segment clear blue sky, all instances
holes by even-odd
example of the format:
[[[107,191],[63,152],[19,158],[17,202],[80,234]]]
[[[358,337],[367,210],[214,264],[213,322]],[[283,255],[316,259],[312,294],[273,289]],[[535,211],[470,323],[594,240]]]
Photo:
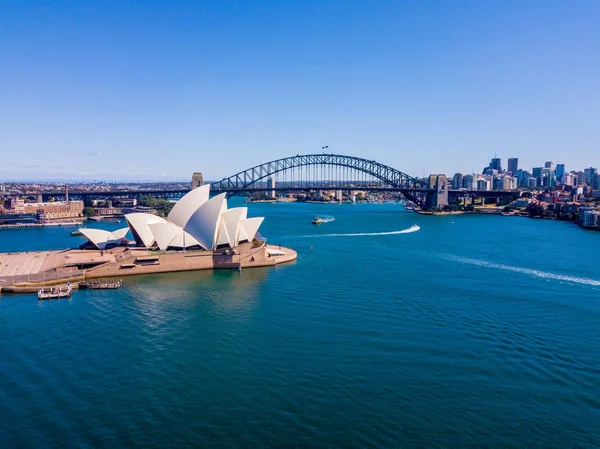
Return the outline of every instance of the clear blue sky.
[[[416,176],[431,172],[480,171],[493,155],[520,158],[521,166],[541,165],[546,160],[566,163],[568,170],[600,165],[600,1],[503,0],[437,1],[308,1],[3,1],[0,7],[0,179],[189,179],[192,171],[203,171],[208,179],[220,178],[262,162],[299,153],[319,152],[327,144],[331,152],[372,158]]]

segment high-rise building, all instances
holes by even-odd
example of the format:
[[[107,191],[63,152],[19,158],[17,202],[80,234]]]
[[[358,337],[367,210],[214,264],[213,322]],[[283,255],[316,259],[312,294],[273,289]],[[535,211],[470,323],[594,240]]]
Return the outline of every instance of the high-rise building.
[[[514,175],[517,173],[518,169],[518,158],[509,158],[508,161],[508,171],[512,173]]]
[[[495,158],[497,157],[493,158],[492,158],[490,163],[489,168],[493,170],[497,170],[499,174],[500,173],[502,172],[501,163],[501,158]]]
[[[560,180],[562,177],[566,172],[565,168],[565,164],[557,164],[556,167],[556,178]]]
[[[591,184],[593,177],[597,172],[596,168],[593,168],[592,167],[584,169],[584,182],[587,184],[591,185]]]
[[[575,184],[575,176],[571,174],[566,174],[565,172],[560,179],[561,184],[565,185],[566,186],[574,186]]]
[[[532,170],[532,177],[536,178],[537,182],[537,185],[541,185],[542,172],[543,168],[541,167],[534,167]]]
[[[472,174],[468,174],[464,176],[463,183],[464,188],[468,190],[473,190],[477,188],[476,183],[476,176]]]
[[[554,162],[552,161],[546,161],[544,165],[544,167],[545,169],[554,170]]]
[[[452,188],[455,189],[459,189],[463,188],[463,184],[464,174],[460,173],[456,173],[453,177],[452,184]]]
[[[199,172],[195,172],[192,176],[191,187],[193,189],[204,185],[203,174]]]

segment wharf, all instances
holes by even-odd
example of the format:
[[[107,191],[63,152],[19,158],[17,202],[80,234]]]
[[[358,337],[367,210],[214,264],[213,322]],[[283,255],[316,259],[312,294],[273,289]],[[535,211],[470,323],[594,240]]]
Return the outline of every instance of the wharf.
[[[124,276],[142,274],[149,274],[212,269],[235,269],[272,266],[293,261],[297,258],[297,253],[293,249],[264,244],[244,243],[232,250],[226,251],[175,251],[171,252],[155,251],[134,247],[117,247],[106,251],[72,249],[60,251],[48,251],[13,253],[0,253],[0,289],[5,292],[22,292],[37,291],[40,287],[69,282],[74,286],[91,279],[108,278],[118,279]]]

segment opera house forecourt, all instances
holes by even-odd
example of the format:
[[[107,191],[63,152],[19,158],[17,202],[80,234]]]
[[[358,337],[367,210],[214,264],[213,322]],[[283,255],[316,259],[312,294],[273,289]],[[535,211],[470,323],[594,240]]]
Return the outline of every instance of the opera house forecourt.
[[[79,228],[80,232],[89,240],[78,249],[22,253],[0,253],[0,287],[8,291],[27,291],[39,286],[60,282],[140,274],[209,269],[237,269],[252,267],[270,266],[295,260],[298,254],[293,249],[269,245],[258,231],[264,217],[247,218],[247,207],[227,208],[226,193],[209,198],[210,185],[203,185],[189,192],[176,203],[166,219],[152,214],[135,212],[124,216],[129,226],[115,231],[87,228]],[[126,236],[130,230],[134,241],[128,241]]]

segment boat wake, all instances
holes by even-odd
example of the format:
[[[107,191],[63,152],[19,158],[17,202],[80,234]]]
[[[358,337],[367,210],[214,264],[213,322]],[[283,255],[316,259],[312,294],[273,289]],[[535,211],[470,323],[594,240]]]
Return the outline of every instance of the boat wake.
[[[600,281],[592,279],[576,277],[538,270],[501,264],[490,262],[483,260],[469,258],[451,255],[446,255],[445,258],[457,262],[495,269],[520,273],[542,278],[569,282],[586,285],[600,286]]]
[[[414,225],[409,228],[403,230],[383,232],[356,233],[338,233],[322,234],[318,234],[303,236],[305,238],[328,237],[351,237],[374,236],[397,235],[411,233],[419,231],[420,227],[418,225]]]
[[[323,223],[333,222],[335,219],[334,217],[330,216],[321,216]]]

